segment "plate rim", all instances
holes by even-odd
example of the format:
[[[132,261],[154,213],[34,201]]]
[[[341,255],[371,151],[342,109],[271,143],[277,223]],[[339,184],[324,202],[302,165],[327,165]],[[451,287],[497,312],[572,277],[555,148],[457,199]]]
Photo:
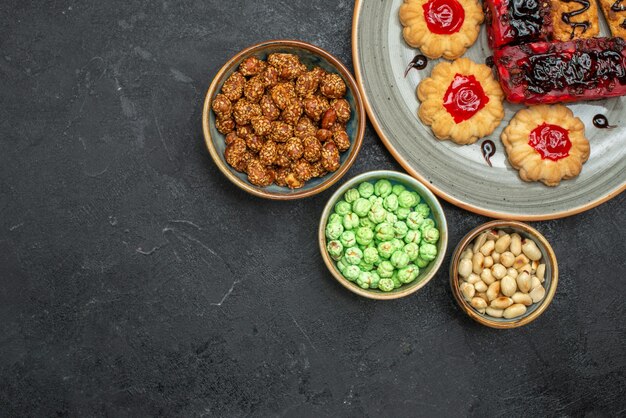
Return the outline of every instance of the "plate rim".
[[[384,145],[398,163],[402,166],[404,170],[423,184],[439,197],[456,206],[474,213],[496,219],[527,221],[538,221],[558,219],[585,212],[617,196],[626,190],[626,179],[618,188],[582,205],[569,209],[550,213],[534,214],[517,214],[495,210],[486,209],[466,202],[452,195],[430,183],[425,177],[412,167],[409,163],[395,148],[384,132],[372,108],[369,97],[363,87],[361,64],[358,59],[359,53],[358,41],[359,19],[363,3],[367,0],[355,0],[352,22],[351,42],[352,46],[352,57],[354,73],[367,115],[371,123]]]

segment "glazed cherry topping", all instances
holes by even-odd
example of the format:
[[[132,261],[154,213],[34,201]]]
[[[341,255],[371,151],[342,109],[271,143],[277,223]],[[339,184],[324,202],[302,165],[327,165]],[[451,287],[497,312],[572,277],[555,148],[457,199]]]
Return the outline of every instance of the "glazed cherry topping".
[[[428,29],[433,33],[437,34],[448,35],[459,31],[464,21],[465,15],[464,10],[460,3],[456,0],[431,0],[423,5],[424,15]]]
[[[557,125],[544,123],[536,128],[529,134],[529,140],[528,144],[533,148],[541,155],[542,159],[549,159],[553,161],[557,161],[568,156],[572,145],[568,135],[568,131]]]
[[[485,95],[484,91],[479,81],[475,79],[474,75],[462,75],[457,73],[448,88],[443,98],[443,105],[457,124],[469,119],[486,105],[489,101],[489,97]]]

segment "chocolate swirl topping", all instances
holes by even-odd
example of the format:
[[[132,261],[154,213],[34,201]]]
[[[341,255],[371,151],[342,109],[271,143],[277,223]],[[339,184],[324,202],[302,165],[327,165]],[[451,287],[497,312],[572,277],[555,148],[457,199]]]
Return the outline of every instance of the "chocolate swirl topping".
[[[570,40],[574,38],[576,28],[582,28],[582,33],[585,33],[590,26],[590,22],[588,20],[581,22],[573,22],[570,20],[574,17],[584,13],[590,8],[590,0],[560,0],[565,3],[569,3],[574,2],[580,4],[582,7],[578,9],[571,12],[564,12],[561,17],[562,21],[571,26],[572,30],[570,37]]]

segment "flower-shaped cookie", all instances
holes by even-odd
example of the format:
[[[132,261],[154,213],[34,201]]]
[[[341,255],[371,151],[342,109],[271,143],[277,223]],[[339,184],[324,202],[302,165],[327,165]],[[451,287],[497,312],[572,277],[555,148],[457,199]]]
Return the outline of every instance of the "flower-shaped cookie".
[[[480,25],[484,19],[483,11],[477,0],[405,0],[399,11],[400,21],[404,27],[403,34],[405,41],[411,46],[420,49],[424,55],[433,59],[441,57],[452,60],[461,56],[476,40],[480,29]]]
[[[502,133],[501,138],[512,166],[519,171],[520,178],[525,181],[540,181],[549,186],[557,186],[561,180],[573,178],[579,174],[582,169],[582,164],[587,161],[590,151],[589,143],[584,134],[584,125],[580,119],[574,116],[570,109],[562,105],[539,105],[518,111]]]
[[[466,58],[460,58],[451,63],[447,62],[441,62],[434,67],[431,76],[421,81],[417,89],[417,94],[421,104],[418,111],[418,115],[423,123],[430,126],[435,136],[441,140],[449,139],[458,144],[470,144],[475,142],[480,138],[492,133],[500,123],[504,116],[503,99],[503,93],[499,84],[494,78],[490,68],[485,65],[476,63]]]

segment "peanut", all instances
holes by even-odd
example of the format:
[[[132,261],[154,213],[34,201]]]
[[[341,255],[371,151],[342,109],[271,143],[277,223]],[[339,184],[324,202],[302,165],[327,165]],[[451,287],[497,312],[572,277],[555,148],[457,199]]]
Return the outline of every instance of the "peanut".
[[[511,319],[512,318],[517,317],[526,313],[526,306],[520,303],[512,305],[504,310],[503,317],[507,319]]]

